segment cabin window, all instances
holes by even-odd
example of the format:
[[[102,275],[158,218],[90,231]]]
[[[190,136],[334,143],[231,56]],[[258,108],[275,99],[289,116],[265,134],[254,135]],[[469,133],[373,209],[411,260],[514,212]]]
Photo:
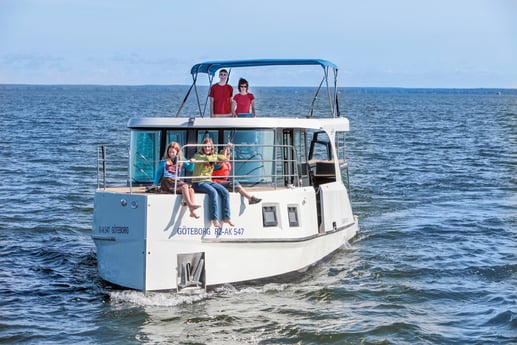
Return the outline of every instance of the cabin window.
[[[319,185],[337,181],[336,180],[335,159],[331,147],[331,140],[325,131],[316,131],[312,133],[312,139],[310,143],[309,155],[308,155],[310,171],[312,176],[311,181],[313,185],[316,189]]]
[[[141,183],[148,183],[152,182],[155,174],[157,165],[160,158],[160,148],[161,132],[158,130],[132,130],[131,134],[130,151],[130,161],[129,172],[132,183],[140,184]]]
[[[219,135],[219,131],[217,130],[202,130],[204,131],[199,130],[197,136],[197,143],[201,143],[206,137],[208,137],[212,139],[215,145],[217,145],[219,140],[218,139]]]
[[[312,133],[312,137],[310,143],[310,147],[308,159],[311,160],[333,160],[331,149],[329,136],[325,132],[321,131],[317,131]]]
[[[225,130],[223,134],[224,138],[224,143],[231,142],[234,144],[233,155],[233,160],[234,167],[232,172],[240,183],[246,185],[251,185],[259,183],[271,183],[274,164],[274,131],[270,129],[257,129],[255,130]]]
[[[164,151],[168,144],[172,142],[177,142],[180,146],[180,147],[186,144],[187,142],[187,134],[185,130],[167,130],[166,135],[166,141]]]
[[[282,155],[278,158],[283,160],[283,169],[284,181],[286,185],[292,184],[299,185],[309,185],[309,178],[307,162],[307,142],[305,130],[297,129],[283,129],[282,134]]]
[[[307,153],[308,155],[307,146],[307,134],[305,130],[295,129],[293,133],[294,137],[294,144],[296,152],[296,157],[298,165],[298,175],[299,181],[302,186],[308,186],[310,183],[309,173],[309,169],[307,161]]]
[[[348,191],[349,191],[349,177],[348,166],[345,155],[346,151],[345,142],[345,132],[337,132],[335,138],[335,143],[337,155],[338,155],[341,178]]]
[[[277,210],[276,206],[263,206],[262,210],[263,222],[263,226],[266,227],[273,227],[278,226],[278,223]]]
[[[298,212],[298,210],[296,206],[288,206],[288,214],[289,226],[292,227],[299,227]]]

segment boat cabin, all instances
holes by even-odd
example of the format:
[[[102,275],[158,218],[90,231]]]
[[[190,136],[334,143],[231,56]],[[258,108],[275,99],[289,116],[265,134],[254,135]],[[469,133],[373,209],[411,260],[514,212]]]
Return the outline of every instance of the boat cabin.
[[[348,171],[345,162],[344,131],[337,131],[334,135],[324,130],[324,121],[317,119],[285,119],[281,125],[269,123],[268,119],[260,119],[263,128],[252,127],[256,123],[245,118],[214,119],[192,118],[153,118],[139,119],[130,119],[128,126],[131,128],[129,186],[143,186],[152,184],[158,164],[168,144],[173,141],[183,145],[182,149],[185,158],[190,159],[199,149],[199,145],[205,137],[210,137],[217,147],[221,148],[231,141],[233,145],[231,161],[232,167],[232,178],[245,187],[265,187],[313,186],[317,188],[320,184],[331,182],[340,179],[348,186]],[[181,174],[188,178],[189,172],[185,171]],[[347,121],[343,118],[343,123],[347,125]],[[217,128],[213,125],[217,121]]]

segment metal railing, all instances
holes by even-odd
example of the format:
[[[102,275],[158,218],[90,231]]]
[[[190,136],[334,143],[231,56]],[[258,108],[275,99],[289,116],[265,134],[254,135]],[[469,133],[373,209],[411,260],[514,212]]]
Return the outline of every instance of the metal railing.
[[[270,145],[248,144],[232,144],[232,152],[230,160],[232,166],[228,180],[238,182],[244,186],[263,185],[269,185],[273,187],[293,185],[302,186],[302,178],[308,176],[306,171],[301,177],[299,168],[301,163],[297,158],[295,147],[291,145]],[[145,157],[135,157],[129,156],[128,185],[132,194],[135,181],[133,177],[133,170],[142,168],[136,166],[136,160],[145,160],[147,167],[147,181],[138,181],[137,185],[147,185],[152,183],[159,161],[149,159]],[[107,189],[107,145],[99,145],[97,151],[97,187]],[[202,144],[190,144],[182,146],[182,152],[198,151]],[[195,177],[188,173],[177,178],[180,180],[195,181]],[[196,163],[203,163],[200,161],[196,162],[191,158],[177,164],[176,171],[181,171],[181,165],[187,162]],[[218,151],[227,145],[214,145]],[[250,152],[247,156],[242,152]],[[237,151],[239,158],[235,158]]]
[[[97,149],[97,189],[101,188],[101,181],[102,179],[102,183],[103,189],[106,189],[107,182],[106,177],[107,172],[106,169],[107,165],[106,154],[106,145],[99,145]]]

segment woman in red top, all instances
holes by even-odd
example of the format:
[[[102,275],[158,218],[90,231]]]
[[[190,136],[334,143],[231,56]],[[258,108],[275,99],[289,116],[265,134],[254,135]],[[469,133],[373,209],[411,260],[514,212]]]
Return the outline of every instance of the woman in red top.
[[[255,102],[255,98],[253,94],[248,92],[248,83],[246,79],[240,78],[238,85],[239,93],[233,97],[232,108],[232,114],[234,117],[243,116],[249,116],[256,117]]]

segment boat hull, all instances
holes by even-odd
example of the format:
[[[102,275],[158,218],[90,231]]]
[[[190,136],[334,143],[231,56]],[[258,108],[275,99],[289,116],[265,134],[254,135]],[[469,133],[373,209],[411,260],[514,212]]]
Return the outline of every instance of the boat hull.
[[[237,193],[230,193],[233,227],[226,224],[221,228],[211,227],[208,215],[208,197],[203,194],[196,194],[196,202],[202,205],[199,219],[189,217],[188,207],[182,206],[181,195],[164,194],[135,193],[123,188],[97,191],[95,197],[94,220],[92,236],[96,244],[99,273],[103,279],[119,286],[145,291],[162,290],[179,290],[190,286],[204,288],[215,285],[261,279],[301,270],[319,261],[352,239],[358,231],[357,222],[352,213],[345,187],[340,182],[321,186],[318,194],[313,187],[288,188],[270,191],[254,191],[255,196],[263,199],[261,204],[251,205]],[[317,208],[321,208],[319,218]],[[274,222],[267,221],[274,218]]]

